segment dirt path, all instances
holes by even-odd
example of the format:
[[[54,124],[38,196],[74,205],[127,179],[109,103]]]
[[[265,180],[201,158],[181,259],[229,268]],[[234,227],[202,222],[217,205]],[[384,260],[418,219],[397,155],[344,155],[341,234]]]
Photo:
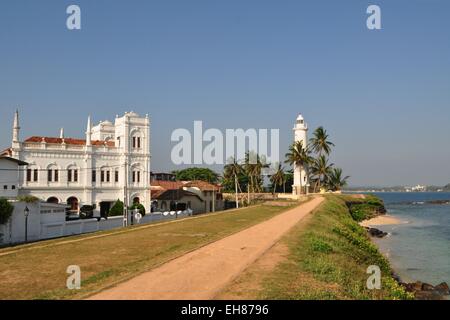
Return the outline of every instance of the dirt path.
[[[243,271],[269,249],[288,231],[323,201],[323,197],[318,197],[300,206],[278,215],[271,219],[215,242],[171,261],[157,268],[136,277],[115,287],[104,291],[89,298],[93,300],[200,300],[211,299]]]

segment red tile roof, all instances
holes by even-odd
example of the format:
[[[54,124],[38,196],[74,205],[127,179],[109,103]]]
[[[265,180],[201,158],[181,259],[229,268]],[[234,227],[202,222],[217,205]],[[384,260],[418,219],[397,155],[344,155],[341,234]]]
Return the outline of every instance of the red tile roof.
[[[162,194],[166,192],[166,190],[151,190],[151,197],[152,199],[156,199],[160,197]]]
[[[195,197],[199,199],[200,201],[204,201],[200,196],[195,193],[183,190],[159,190],[155,191],[156,190],[152,191],[152,199],[155,200],[179,200],[183,198],[184,197]]]
[[[190,181],[188,182],[183,186],[188,187],[198,188],[202,191],[220,191],[221,187],[217,185],[212,184],[204,181],[197,180],[195,181]]]
[[[39,142],[45,141],[46,143],[53,144],[60,144],[64,143],[70,145],[86,145],[86,140],[70,138],[66,138],[62,139],[63,138],[46,137],[38,136],[34,136],[29,138],[28,138],[23,142],[41,143]],[[95,140],[91,142],[93,146],[101,146],[105,145],[108,147],[114,147],[115,145],[114,141],[107,141]]]
[[[220,185],[216,185],[203,181],[198,180],[194,181],[169,181],[159,180],[155,180],[151,182],[151,186],[154,187],[160,187],[161,189],[168,190],[175,190],[180,189],[184,187],[198,188],[202,191],[216,191],[220,192],[221,188],[221,186]]]
[[[151,186],[154,187],[161,187],[162,189],[169,190],[176,190],[182,188],[184,185],[184,183],[180,181],[169,181],[155,180],[151,182]]]

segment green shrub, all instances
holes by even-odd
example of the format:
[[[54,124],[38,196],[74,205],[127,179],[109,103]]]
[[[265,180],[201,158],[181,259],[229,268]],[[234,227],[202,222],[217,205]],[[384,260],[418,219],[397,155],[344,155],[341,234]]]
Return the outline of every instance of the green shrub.
[[[110,210],[108,216],[123,216],[124,207],[124,203],[120,200],[117,200],[116,202]]]
[[[389,298],[395,300],[414,300],[414,294],[406,291],[405,290],[400,284],[391,277],[383,277],[382,280],[382,286],[386,287],[386,288],[390,294]]]
[[[384,205],[381,200],[377,199],[371,199],[367,201],[367,204],[374,206],[382,206]]]
[[[26,196],[18,196],[17,199],[19,202],[31,203],[35,203],[40,201],[40,199],[34,196],[29,196],[30,195]]]
[[[366,212],[359,206],[361,205],[354,205],[353,207],[352,205],[350,212],[352,217],[355,221],[360,222],[366,219]]]
[[[0,198],[0,225],[6,224],[9,220],[14,210],[14,206],[7,200],[3,198]]]
[[[352,204],[350,207],[350,212],[352,216],[352,217],[355,221],[360,222],[364,220],[372,218],[380,214],[382,206],[375,205],[368,203],[364,203],[360,204]]]

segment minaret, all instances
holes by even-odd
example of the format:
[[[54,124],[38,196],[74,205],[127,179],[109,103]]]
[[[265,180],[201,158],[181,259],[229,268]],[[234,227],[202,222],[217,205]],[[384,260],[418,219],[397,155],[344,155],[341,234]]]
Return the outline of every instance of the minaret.
[[[20,130],[19,121],[19,112],[20,111],[16,110],[14,118],[13,127],[13,143],[18,142],[19,142],[19,134]]]
[[[60,139],[64,139],[64,128],[61,128],[60,131]]]
[[[303,193],[307,193],[307,187],[309,183],[306,171],[304,167],[298,167],[294,165],[294,176],[293,195],[299,195]],[[306,148],[308,143],[308,139],[307,135],[308,127],[302,115],[300,113],[296,120],[296,123],[294,129],[294,141],[296,142],[301,141],[304,148]]]
[[[92,144],[91,137],[92,133],[91,116],[90,117],[89,115],[87,124],[86,139],[86,146],[91,146]]]

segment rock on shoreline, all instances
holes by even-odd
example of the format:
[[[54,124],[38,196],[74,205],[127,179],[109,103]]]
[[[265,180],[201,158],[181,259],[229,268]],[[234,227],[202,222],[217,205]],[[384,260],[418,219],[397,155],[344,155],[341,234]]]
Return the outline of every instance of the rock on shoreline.
[[[445,296],[450,295],[450,290],[448,285],[445,281],[435,286],[418,281],[411,283],[407,283],[399,282],[405,289],[407,291],[414,294],[416,300],[443,300]]]
[[[383,238],[389,234],[378,229],[369,227],[366,227],[366,229],[368,232],[370,236],[379,238]]]

